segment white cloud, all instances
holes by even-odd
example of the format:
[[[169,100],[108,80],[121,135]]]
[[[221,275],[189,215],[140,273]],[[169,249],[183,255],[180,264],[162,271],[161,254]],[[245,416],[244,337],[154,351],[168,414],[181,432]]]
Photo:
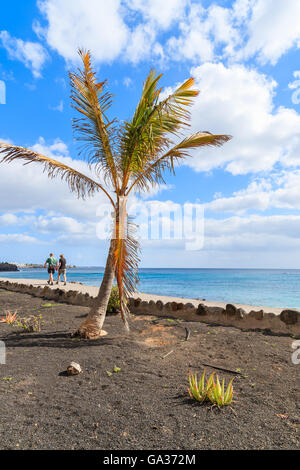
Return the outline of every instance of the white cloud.
[[[184,15],[185,9],[188,3],[188,0],[163,0],[165,1],[157,0],[127,0],[126,2],[129,8],[141,12],[145,20],[149,21],[159,26],[160,28],[165,29],[169,28],[173,21],[178,20]]]
[[[192,69],[191,74],[195,77],[196,87],[201,91],[192,109],[192,131],[207,130],[213,133],[229,134],[233,136],[232,142],[227,143],[221,148],[214,148],[199,150],[194,158],[186,160],[187,164],[199,171],[208,171],[214,168],[223,167],[233,174],[245,174],[249,172],[258,172],[271,170],[278,161],[285,166],[299,165],[300,151],[300,115],[293,109],[282,107],[276,108],[273,101],[277,82],[254,70],[248,69],[242,65],[232,65],[227,67],[220,63],[207,63]]]
[[[50,106],[50,109],[54,111],[63,112],[64,108],[64,102],[61,100],[57,106]]]
[[[299,229],[300,231],[300,216],[286,215],[276,215],[268,216],[252,215],[248,217],[238,217],[236,216],[221,220],[206,219],[205,224],[205,242],[204,249],[215,250],[248,251],[252,252],[256,250],[266,250],[276,252],[276,250],[282,250],[287,251],[295,249],[300,250]]]
[[[73,234],[79,234],[77,233],[83,234],[89,231],[87,225],[82,223],[75,219],[71,217],[61,216],[63,217],[50,217],[40,216],[36,218],[32,228],[35,231],[46,233],[52,232],[56,233]],[[94,234],[96,233],[94,227]]]
[[[0,234],[0,242],[4,244],[10,243],[15,244],[15,243],[28,244],[34,244],[41,243],[37,238],[30,236],[22,234]]]
[[[234,192],[232,196],[227,198],[223,197],[219,197],[209,203],[205,204],[205,208],[212,211],[221,212],[232,212],[237,214],[246,212],[251,209],[254,209],[258,211],[263,211],[267,209],[269,205],[270,199],[270,195],[265,189],[262,184],[258,184],[257,182],[252,182],[246,190]]]
[[[271,174],[268,176],[251,182],[247,188],[233,193],[232,197],[217,197],[212,201],[205,204],[206,209],[218,212],[232,212],[237,214],[244,213],[249,210],[264,211],[270,209],[300,210],[300,170],[282,170],[281,172]]]
[[[0,226],[4,226],[17,224],[18,220],[18,217],[13,214],[9,213],[7,213],[0,216]]]
[[[120,53],[127,41],[128,37],[128,29],[121,16],[121,0],[39,0],[38,4],[40,9],[47,21],[47,25],[44,29],[39,25],[34,28],[40,33],[44,35],[50,47],[54,49],[68,61],[74,62],[78,60],[77,49],[81,47],[90,49],[96,62],[108,62],[114,60]]]
[[[10,58],[21,61],[25,66],[31,70],[35,78],[41,77],[41,71],[48,57],[47,51],[40,43],[27,41],[28,42],[13,37],[6,31],[0,31],[0,40],[2,45],[7,51]]]
[[[93,197],[85,200],[78,199],[75,194],[70,192],[67,184],[59,179],[49,179],[45,173],[43,173],[42,167],[32,164],[23,166],[21,162],[15,162],[8,164],[2,164],[0,174],[0,212],[23,212],[27,213],[42,210],[52,214],[78,218],[82,220],[96,220],[96,213],[99,205],[107,202],[108,200],[104,194],[100,192]],[[53,158],[73,167],[81,172],[94,177],[86,162],[81,160],[73,160],[69,155],[67,147],[61,140],[57,139],[51,144],[47,145],[44,139],[40,138],[37,143],[32,146],[32,149],[51,158]]]
[[[30,215],[25,215],[23,214],[18,216],[12,213],[7,212],[7,213],[2,214],[0,217],[0,227],[9,226],[24,226],[30,224],[32,224],[34,220],[34,217]]]
[[[214,56],[214,46],[209,37],[209,31],[204,21],[203,17],[205,14],[205,9],[200,5],[192,5],[188,17],[179,23],[180,32],[180,36],[172,36],[167,42],[166,46],[169,54],[173,60],[181,61],[186,59],[190,60],[203,62],[212,60]]]
[[[259,59],[262,63],[270,62],[274,65],[282,55],[294,46],[299,47],[300,35],[300,24],[299,20],[300,14],[300,4],[299,0],[287,0],[283,1],[279,0],[255,0],[252,4],[252,10],[248,21],[246,25],[247,34],[249,38],[244,49],[241,52],[241,57],[251,57],[257,54]]]
[[[131,62],[135,63],[135,64],[149,56],[151,54],[155,55],[159,55],[160,51],[159,46],[155,43],[156,33],[152,26],[148,24],[139,24],[131,33],[128,39],[128,43],[126,49],[124,57]]]
[[[236,0],[231,7],[223,7],[214,2],[205,8],[200,2],[185,0],[99,0],[38,0],[39,8],[47,23],[43,26],[35,20],[34,29],[40,39],[45,38],[49,46],[60,54],[68,62],[78,62],[77,48],[82,47],[90,49],[96,62],[110,62],[118,58],[135,63],[152,58],[157,58],[163,61],[170,59],[177,61],[191,61],[199,63],[215,60],[222,58],[242,61],[256,56],[262,63],[269,62],[275,64],[281,56],[294,46],[298,47],[300,43],[300,28],[298,19],[300,12],[299,0],[277,0],[275,9],[273,0]],[[42,50],[42,46],[37,43],[25,43],[34,45]]]
[[[132,85],[133,82],[131,78],[129,77],[124,77],[123,82],[123,83],[127,89],[128,88]]]

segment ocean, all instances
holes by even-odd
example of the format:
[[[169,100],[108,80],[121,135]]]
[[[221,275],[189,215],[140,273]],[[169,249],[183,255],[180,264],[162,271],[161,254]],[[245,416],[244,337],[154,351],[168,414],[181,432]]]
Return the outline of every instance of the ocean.
[[[144,268],[140,269],[140,279],[138,290],[145,293],[190,298],[195,298],[232,303],[239,303],[253,305],[260,305],[279,308],[300,308],[300,270],[268,269],[157,269]],[[103,276],[103,267],[79,267],[73,269],[69,269],[67,274],[69,281],[81,282],[88,285],[98,286]],[[46,270],[38,269],[23,269],[18,272],[1,272],[0,276],[10,278],[24,278],[49,279]]]

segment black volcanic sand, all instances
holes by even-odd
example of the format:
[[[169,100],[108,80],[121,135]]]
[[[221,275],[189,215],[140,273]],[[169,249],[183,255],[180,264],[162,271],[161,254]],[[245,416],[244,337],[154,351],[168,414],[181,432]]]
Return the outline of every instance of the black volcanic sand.
[[[0,449],[133,449],[300,449],[299,366],[291,363],[292,338],[239,330],[231,327],[210,326],[203,323],[189,322],[145,316],[131,317],[131,333],[126,335],[119,316],[108,316],[105,325],[108,335],[94,341],[72,339],[70,335],[80,323],[87,312],[87,308],[52,303],[52,307],[41,307],[49,302],[26,295],[0,290],[0,316],[6,309],[18,311],[20,317],[41,311],[44,322],[41,333],[26,333],[15,327],[0,323],[0,338],[5,341],[7,348],[7,365],[0,365]],[[235,403],[232,409],[212,409],[207,405],[201,406],[191,400],[187,393],[189,368],[200,373],[204,368],[203,363],[239,371],[244,375],[218,371],[219,377],[225,377],[227,382],[234,375]],[[69,378],[63,373],[72,360],[81,364],[84,373]],[[186,326],[190,331],[190,338],[186,341]],[[113,372],[114,366],[121,368],[120,372]],[[215,370],[206,366],[208,372]]]

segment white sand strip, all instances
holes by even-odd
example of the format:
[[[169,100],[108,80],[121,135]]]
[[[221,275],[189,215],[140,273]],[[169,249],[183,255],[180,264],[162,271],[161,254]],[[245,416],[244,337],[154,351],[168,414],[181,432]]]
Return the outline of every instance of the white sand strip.
[[[59,288],[66,291],[73,290],[84,294],[87,293],[94,298],[97,295],[99,287],[95,286],[90,286],[79,283],[70,283],[69,281],[65,287],[62,282],[58,286],[55,282],[54,286],[48,286],[47,281],[38,279],[24,279],[6,278],[0,277],[0,281],[6,281],[28,285],[39,286],[43,287],[47,286],[53,289]],[[160,300],[165,303],[170,302],[187,303],[191,303],[196,306],[202,303],[207,306],[220,307],[225,308],[227,303],[231,303],[230,301],[226,302],[208,301],[203,301],[200,299],[194,299],[175,297],[164,296],[152,294],[141,293],[137,293],[132,296],[138,299],[138,297],[145,301],[149,301],[151,300],[156,301]],[[238,308],[243,308],[248,313],[252,310],[263,310],[268,313],[271,312],[277,315],[279,315],[284,308],[278,308],[263,306],[255,306],[235,303],[234,305]]]

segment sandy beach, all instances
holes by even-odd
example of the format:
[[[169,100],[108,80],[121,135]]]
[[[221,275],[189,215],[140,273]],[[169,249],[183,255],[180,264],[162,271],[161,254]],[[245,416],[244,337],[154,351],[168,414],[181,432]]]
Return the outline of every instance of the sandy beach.
[[[207,306],[221,307],[225,308],[227,303],[232,303],[231,301],[225,302],[209,301],[200,299],[165,296],[140,292],[133,294],[133,297],[140,298],[145,301],[151,300],[156,301],[160,300],[164,302],[174,302],[191,303],[196,306],[202,303]],[[84,294],[88,293],[89,295],[93,297],[97,295],[99,287],[86,285],[79,283],[71,282],[64,286],[63,283],[59,283],[59,288],[66,291],[71,290],[75,290]],[[42,287],[47,286],[53,289],[57,289],[57,285],[56,283],[52,286],[48,286],[47,281],[38,279],[16,279],[0,277],[0,281],[8,281],[27,285],[40,286]],[[248,313],[252,310],[263,310],[266,312],[270,312],[279,315],[283,309],[265,306],[249,305],[245,304],[233,303],[238,308],[243,308]]]

